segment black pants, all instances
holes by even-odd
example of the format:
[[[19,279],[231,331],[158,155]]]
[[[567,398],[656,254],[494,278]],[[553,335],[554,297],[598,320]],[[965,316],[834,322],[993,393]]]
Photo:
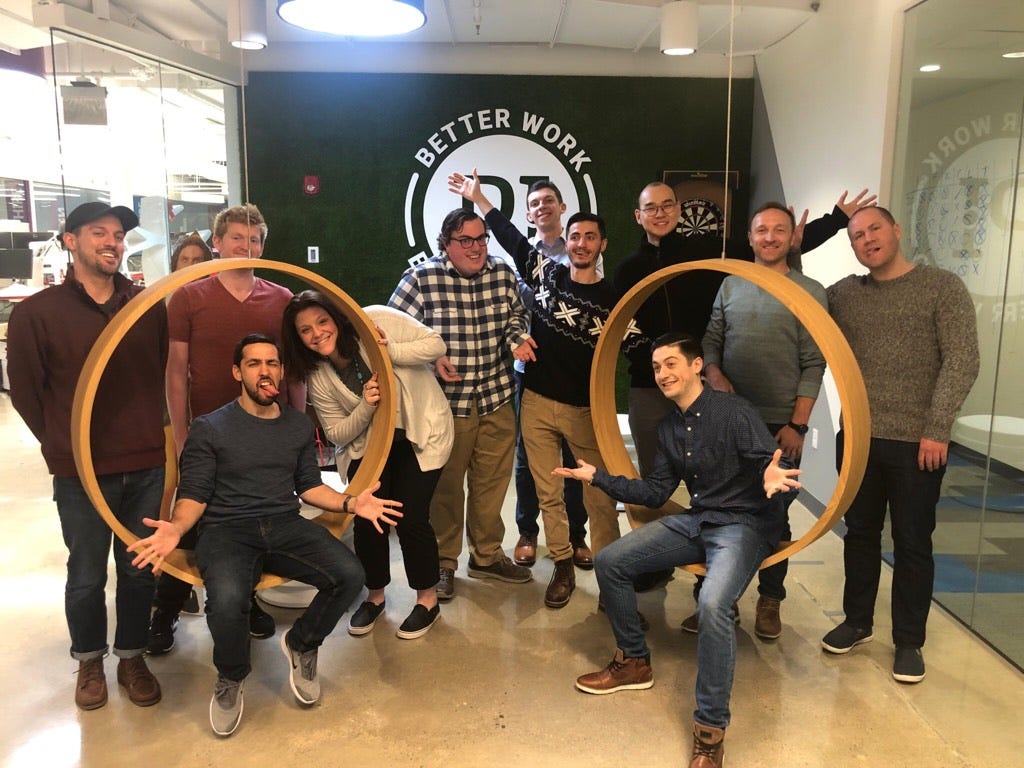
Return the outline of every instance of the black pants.
[[[921,648],[925,641],[925,628],[931,602],[934,572],[931,536],[935,528],[936,510],[945,468],[934,471],[920,470],[917,459],[920,444],[913,442],[872,438],[864,477],[859,490],[844,518],[847,528],[844,543],[845,584],[844,589],[844,610],[848,625],[862,629],[871,629],[880,577],[881,561],[881,536],[887,509],[889,514],[894,548],[891,613],[894,645]],[[837,467],[841,465],[844,447],[844,436],[841,430],[837,436]]]
[[[421,471],[412,445],[400,429],[395,435],[389,455],[380,479],[381,487],[374,495],[402,502],[403,517],[398,519],[396,529],[409,585],[415,590],[428,589],[436,585],[439,577],[439,561],[437,540],[429,518],[430,502],[442,470]],[[389,537],[391,526],[383,525],[384,533],[378,533],[371,522],[357,517],[354,523],[354,543],[355,551],[366,572],[366,585],[368,589],[382,589],[391,582],[390,568]],[[354,460],[348,470],[349,479],[354,477],[361,461]]]

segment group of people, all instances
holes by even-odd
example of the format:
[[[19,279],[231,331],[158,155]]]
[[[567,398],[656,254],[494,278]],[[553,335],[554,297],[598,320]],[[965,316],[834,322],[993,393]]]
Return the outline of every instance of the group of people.
[[[617,648],[608,667],[578,677],[576,688],[595,695],[651,687],[654,676],[635,593],[668,580],[677,566],[705,562],[707,575],[694,585],[697,610],[682,625],[699,638],[691,768],[722,765],[734,668],[739,598],[780,541],[791,538],[787,509],[797,493],[800,458],[826,363],[809,333],[775,297],[748,281],[706,270],[666,283],[638,312],[621,346],[630,364],[629,418],[642,479],[610,476],[601,459],[590,416],[589,378],[598,336],[619,295],[666,266],[721,255],[721,240],[676,232],[681,207],[671,186],[655,182],[642,189],[634,216],[643,231],[638,247],[604,280],[605,223],[597,214],[577,212],[562,226],[565,205],[555,184],[539,180],[527,192],[527,218],[538,232],[531,242],[488,200],[475,173],[448,177],[450,190],[467,200],[442,222],[438,255],[404,271],[387,305],[365,309],[394,368],[397,427],[380,483],[356,497],[333,491],[320,480],[306,398],[338,454],[338,471],[352,478],[366,450],[381,384],[351,321],[317,291],[292,292],[237,269],[189,283],[136,324],[108,363],[93,416],[94,458],[102,489],[115,515],[141,539],[129,547],[113,542],[118,575],[117,680],[139,706],[157,703],[161,689],[143,661],[154,578],[169,551],[192,545],[207,591],[206,610],[218,676],[209,710],[213,731],[227,736],[239,726],[251,636],[273,635],[252,591],[263,570],[313,584],[318,596],[281,640],[294,695],[304,705],[318,701],[317,649],[365,584],[367,596],[350,617],[348,632],[365,636],[383,614],[389,581],[388,530],[395,526],[415,606],[396,633],[404,639],[421,637],[438,621],[441,602],[453,599],[464,538],[469,550],[467,575],[516,583],[531,581],[541,517],[553,570],[543,601],[553,610],[568,605],[575,588],[575,568],[594,568]],[[932,585],[931,535],[953,419],[978,373],[974,305],[955,275],[906,260],[898,223],[864,191],[814,222],[773,201],[755,210],[745,241],[727,241],[726,252],[789,278],[830,312],[848,340],[864,374],[873,424],[866,476],[846,517],[844,620],[821,640],[824,651],[841,654],[871,639],[884,518],[890,514],[895,550],[892,606],[895,680],[923,680],[925,630]],[[76,700],[81,708],[101,707],[107,697],[102,660],[107,651],[103,588],[112,536],[83,493],[70,452],[70,404],[78,369],[103,326],[138,290],[118,273],[125,233],[138,224],[130,209],[89,202],[68,215],[63,239],[75,262],[66,282],[25,301],[10,318],[9,345],[12,401],[43,446],[69,552],[66,610],[79,672]],[[212,239],[222,258],[261,256],[267,230],[259,211],[249,204],[219,214]],[[852,275],[827,288],[801,274],[799,256],[845,228],[864,275]],[[760,571],[754,632],[764,640],[780,637],[786,562]],[[165,374],[168,411],[180,460],[178,495],[170,521],[157,519],[163,476],[162,402]],[[162,574],[152,628],[168,651],[187,588]],[[322,509],[356,514],[354,555],[321,527],[298,516],[299,499]],[[512,558],[504,552],[501,507],[515,468],[519,538]],[[621,537],[616,501],[651,508],[650,522]],[[665,503],[683,485],[690,509],[670,510]],[[487,250],[492,232],[510,257],[508,263]]]

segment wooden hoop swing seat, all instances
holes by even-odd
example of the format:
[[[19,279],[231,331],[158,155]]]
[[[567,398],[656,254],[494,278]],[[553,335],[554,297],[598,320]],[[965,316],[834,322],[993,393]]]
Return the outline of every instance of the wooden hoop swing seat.
[[[72,444],[78,475],[91,502],[118,538],[130,545],[139,539],[117,520],[100,490],[92,458],[91,439],[92,412],[100,380],[115,349],[133,325],[150,309],[177,289],[201,277],[232,270],[255,269],[283,272],[304,281],[333,301],[352,323],[367,353],[371,369],[379,373],[381,399],[372,419],[373,428],[362,463],[345,492],[356,494],[371,486],[379,479],[390,450],[396,418],[393,396],[393,373],[391,363],[384,349],[378,342],[374,324],[355,301],[330,281],[306,269],[287,263],[257,259],[226,259],[200,263],[165,276],[136,296],[119,311],[96,340],[78,380],[72,409]],[[203,585],[191,550],[176,549],[165,561],[163,570],[178,578],[195,585]],[[177,481],[177,458],[171,428],[165,428],[166,455],[166,474],[161,518],[168,519]],[[352,515],[324,512],[314,520],[339,538],[351,521]],[[279,585],[286,580],[266,572],[256,587],[262,589]]]
[[[612,311],[596,346],[590,386],[593,424],[600,453],[609,473],[635,478],[639,476],[628,454],[618,425],[615,398],[615,371],[622,340],[631,321],[645,300],[670,280],[695,270],[710,270],[739,276],[765,290],[789,309],[810,333],[823,355],[836,383],[843,415],[845,450],[835,490],[823,513],[806,533],[797,540],[780,543],[777,551],[764,560],[760,567],[765,568],[794,555],[827,533],[846,512],[855,497],[864,475],[870,443],[870,416],[866,391],[859,367],[846,339],[827,311],[794,282],[762,266],[735,259],[710,259],[670,266],[646,277],[625,294]],[[642,524],[627,504],[627,516],[633,529]],[[685,570],[700,574],[705,572],[704,565],[684,565]],[[765,365],[772,364],[766,355]]]

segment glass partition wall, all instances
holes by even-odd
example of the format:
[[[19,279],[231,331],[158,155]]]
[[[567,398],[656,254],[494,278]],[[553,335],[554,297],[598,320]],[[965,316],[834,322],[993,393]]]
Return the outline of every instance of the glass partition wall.
[[[140,227],[129,235],[124,269],[135,279],[152,281],[167,273],[169,253],[177,236],[198,230],[208,241],[216,212],[240,197],[239,158],[228,151],[238,146],[237,87],[66,33],[54,31],[46,53],[43,77],[24,79],[17,99],[4,99],[17,107],[0,111],[0,229],[58,232],[67,213],[79,204],[94,200],[131,206],[140,217]],[[55,242],[43,254],[45,282],[57,281],[67,259]]]
[[[1024,4],[994,0],[964,3],[959,0],[927,0],[906,11],[892,205],[903,228],[903,248],[909,259],[950,270],[963,279],[975,301],[982,370],[955,423],[935,535],[935,599],[1018,667],[1024,668],[1024,492],[1024,389],[1020,384],[1024,354],[1024,204],[1021,180],[1021,132],[1024,110]]]

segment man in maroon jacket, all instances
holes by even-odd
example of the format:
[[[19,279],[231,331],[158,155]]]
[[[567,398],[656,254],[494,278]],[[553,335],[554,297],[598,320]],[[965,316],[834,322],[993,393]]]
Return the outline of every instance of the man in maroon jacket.
[[[108,651],[105,587],[112,532],[87,497],[75,465],[71,443],[71,412],[77,380],[95,340],[119,310],[141,290],[120,273],[125,233],[138,225],[138,218],[130,208],[91,201],[76,208],[67,216],[62,241],[74,260],[64,283],[34,294],[14,309],[7,329],[11,401],[39,442],[48,468],[54,478],[54,497],[68,551],[65,611],[71,638],[71,656],[79,661],[75,702],[81,709],[96,709],[108,701],[103,659]],[[136,322],[113,354],[100,381],[92,416],[92,455],[100,488],[115,517],[133,533],[149,535],[141,519],[159,516],[164,479],[163,380],[167,351],[167,321],[162,301]],[[117,576],[116,617],[113,652],[118,657],[117,678],[134,704],[141,706],[155,705],[161,698],[160,686],[144,662],[154,581],[151,570],[135,569],[122,541],[113,540]]]

